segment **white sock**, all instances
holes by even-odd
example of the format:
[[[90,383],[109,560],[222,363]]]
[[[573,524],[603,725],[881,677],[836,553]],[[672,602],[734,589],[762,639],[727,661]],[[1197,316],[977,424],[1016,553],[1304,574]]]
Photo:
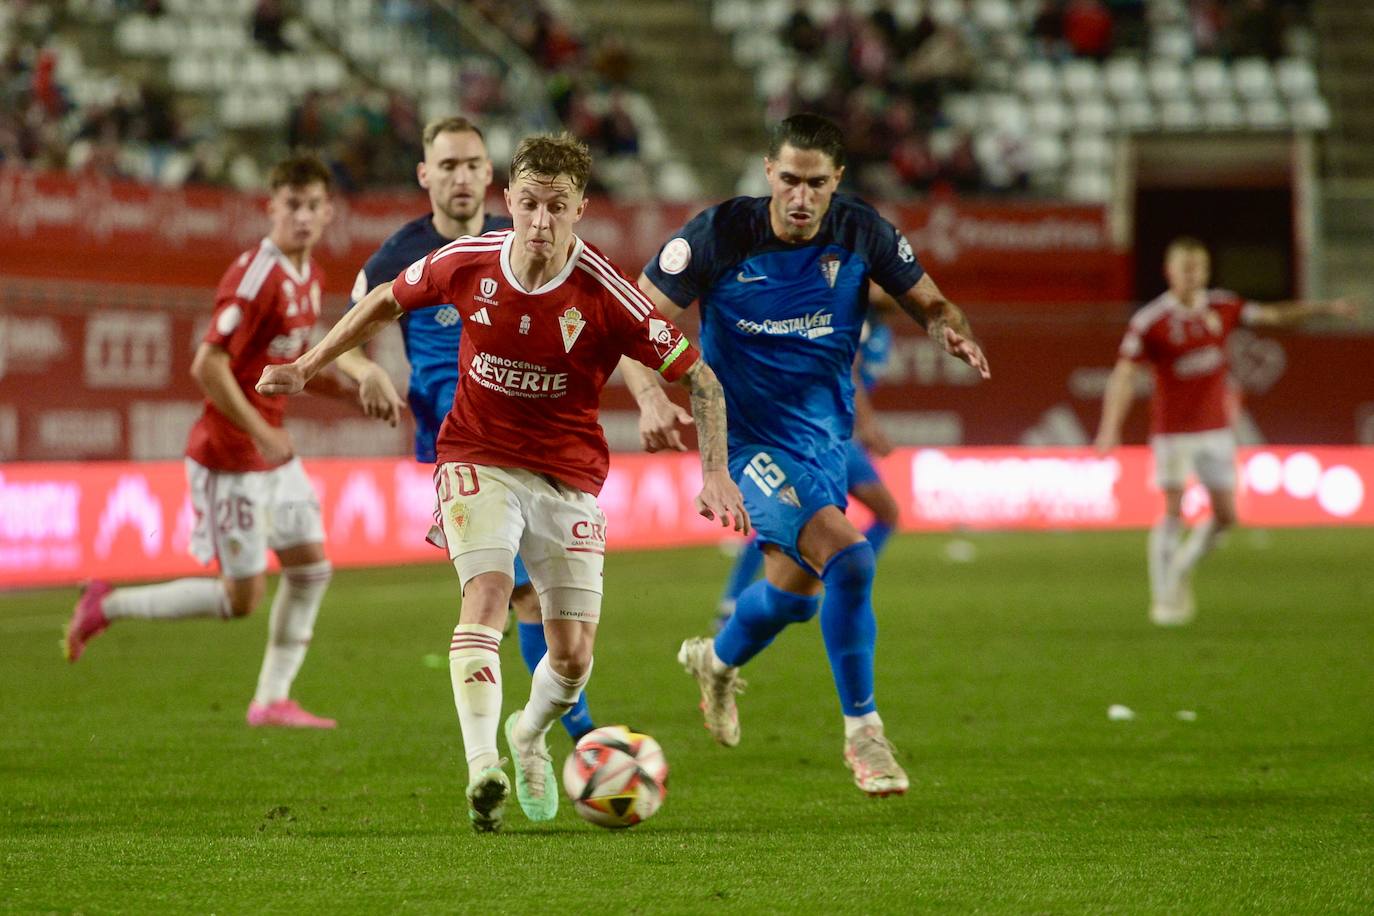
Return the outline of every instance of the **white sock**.
[[[450,648],[450,672],[456,706],[471,780],[481,771],[498,763],[497,741],[502,695],[499,650],[502,634],[500,630],[478,624],[460,624],[455,628]]]
[[[844,715],[844,721],[845,735],[847,740],[859,731],[868,726],[876,726],[881,729],[883,723],[878,713],[876,711],[858,716]]]
[[[304,658],[313,634],[313,626],[332,575],[332,565],[327,560],[316,563],[284,568],[272,603],[269,624],[269,637],[253,702],[264,705],[286,699]]]
[[[1210,552],[1219,540],[1218,529],[1214,518],[1210,517],[1194,528],[1190,535],[1183,541],[1170,563],[1169,569],[1170,585],[1175,585],[1190,575],[1202,558]]]
[[[210,578],[186,578],[158,584],[115,589],[104,598],[102,608],[109,620],[136,618],[147,619],[172,619],[202,617],[216,617],[227,618],[231,616],[227,597],[221,580]]]
[[[1169,594],[1168,576],[1171,563],[1185,529],[1182,519],[1171,515],[1164,515],[1151,529],[1148,542],[1148,564],[1152,599],[1163,600]]]
[[[718,675],[723,674],[732,668],[722,661],[716,654],[714,647],[714,639],[709,644],[709,655],[708,664],[712,673]]]
[[[540,661],[532,675],[531,695],[515,728],[515,738],[523,744],[543,739],[554,722],[564,715],[575,705],[590,677],[591,669],[590,663],[581,678],[568,678],[554,671],[546,654]]]

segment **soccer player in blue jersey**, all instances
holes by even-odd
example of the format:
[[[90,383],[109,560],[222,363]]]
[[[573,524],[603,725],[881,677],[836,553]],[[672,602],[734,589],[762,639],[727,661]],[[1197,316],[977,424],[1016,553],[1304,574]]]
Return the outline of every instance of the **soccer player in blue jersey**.
[[[423,160],[417,166],[418,183],[428,191],[432,212],[405,224],[386,240],[359,271],[350,296],[350,308],[376,286],[392,281],[409,265],[456,238],[512,228],[511,218],[486,213],[485,194],[493,178],[493,168],[480,129],[465,118],[449,117],[431,121],[423,131]],[[416,428],[414,444],[416,461],[433,464],[436,458],[435,443],[442,422],[452,407],[459,371],[457,355],[462,327],[458,312],[451,304],[406,312],[399,320],[406,354],[411,367],[407,398]],[[359,397],[367,414],[396,424],[405,406],[385,370],[358,348],[337,360],[341,369],[359,384]],[[517,555],[512,603],[516,611],[521,656],[532,674],[547,650],[539,599],[524,566]],[[584,694],[561,721],[574,740],[595,727]],[[442,547],[442,528],[435,528],[429,537]]]
[[[734,696],[742,686],[737,671],[787,627],[818,615],[844,719],[845,759],[860,790],[875,796],[905,793],[908,783],[878,716],[874,688],[875,618],[870,600],[875,566],[873,546],[846,518],[846,450],[854,425],[852,369],[861,334],[870,277],[950,353],[989,377],[988,364],[962,312],[945,298],[899,231],[862,200],[835,192],[844,172],[844,138],[833,121],[805,113],[787,118],[774,128],[764,165],[772,196],[733,199],[700,213],[664,245],[639,278],[643,289],[669,319],[695,301],[700,303],[702,351],[723,384],[729,419],[730,464],[765,550],[765,578],[742,592],[731,619],[715,638],[685,640],[677,658],[699,682],[707,727],[719,743],[734,747],[741,737]],[[647,447],[678,447],[683,414],[662,393],[652,375],[621,366],[641,408],[641,436]]]
[[[877,556],[899,522],[899,506],[874,465],[872,456],[883,457],[891,452],[891,444],[877,423],[866,397],[876,387],[891,356],[893,332],[882,316],[880,302],[886,300],[895,310],[896,304],[886,296],[877,296],[864,326],[855,371],[855,430],[846,447],[846,468],[847,492],[873,513],[873,520],[863,532]],[[715,628],[717,633],[727,623],[741,594],[758,576],[765,560],[760,541],[756,537],[747,541],[736,558],[717,606]]]

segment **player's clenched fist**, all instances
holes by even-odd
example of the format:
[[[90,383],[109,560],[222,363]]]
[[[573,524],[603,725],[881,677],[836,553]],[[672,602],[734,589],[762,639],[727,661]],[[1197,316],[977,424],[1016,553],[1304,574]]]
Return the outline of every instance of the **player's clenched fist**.
[[[300,393],[305,388],[306,378],[304,372],[294,363],[266,366],[259,381],[255,387],[257,392],[263,395],[292,395]]]

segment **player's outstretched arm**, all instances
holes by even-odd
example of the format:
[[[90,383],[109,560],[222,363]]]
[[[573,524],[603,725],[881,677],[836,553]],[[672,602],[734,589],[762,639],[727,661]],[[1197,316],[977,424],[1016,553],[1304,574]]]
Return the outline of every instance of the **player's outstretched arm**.
[[[649,453],[664,450],[687,451],[681,435],[681,428],[693,422],[692,416],[669,399],[661,387],[658,374],[632,358],[622,357],[618,367],[640,410],[639,428],[642,448]],[[638,280],[639,287],[664,317],[671,322],[685,311],[654,285],[645,275],[641,274]]]
[[[256,386],[258,392],[267,395],[290,395],[300,393],[310,379],[344,353],[369,340],[402,314],[402,309],[391,291],[392,283],[385,283],[378,286],[344,316],[321,341],[291,363],[267,366]]]
[[[909,315],[925,328],[928,336],[942,346],[947,352],[976,369],[983,379],[991,378],[987,358],[974,338],[966,316],[959,308],[945,298],[929,274],[923,274],[921,278],[910,290],[896,298],[897,304]]]
[[[1136,365],[1131,359],[1119,358],[1105,387],[1102,413],[1095,441],[1095,449],[1101,454],[1109,453],[1121,444],[1121,430],[1130,408],[1134,393]]]
[[[1255,307],[1246,323],[1252,326],[1277,328],[1295,326],[1311,318],[1327,316],[1350,321],[1358,320],[1361,313],[1360,303],[1344,298],[1338,298],[1333,300],[1279,302],[1259,304]]]
[[[336,363],[340,370],[358,384],[357,397],[366,416],[386,421],[391,426],[396,426],[406,405],[399,395],[388,374],[379,364],[369,358],[361,346],[341,354]]]
[[[679,382],[690,390],[693,413],[697,423],[703,475],[703,487],[696,501],[699,514],[708,519],[719,518],[723,528],[733,526],[736,531],[747,534],[751,526],[738,487],[729,475],[726,410],[723,390],[715,374],[705,362],[699,360],[684,375]]]

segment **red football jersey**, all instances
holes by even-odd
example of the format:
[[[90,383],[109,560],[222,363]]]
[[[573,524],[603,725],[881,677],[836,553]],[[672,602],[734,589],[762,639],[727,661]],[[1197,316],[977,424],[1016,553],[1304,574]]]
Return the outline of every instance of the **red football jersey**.
[[[515,277],[509,261],[514,234],[508,230],[458,240],[411,264],[395,281],[391,292],[407,311],[448,302],[460,311],[463,327],[458,356],[460,376],[452,406],[437,439],[437,463],[463,462],[525,469],[550,476],[582,491],[598,494],[609,468],[609,450],[598,420],[599,394],[623,354],[659,371],[668,381],[678,380],[699,358],[696,349],[604,255],[577,237],[565,269],[538,289],[527,293]]]
[[[203,341],[227,350],[233,375],[255,409],[273,426],[282,426],[286,396],[263,396],[254,389],[265,366],[293,361],[309,344],[310,333],[321,311],[322,274],[313,258],[301,273],[269,239],[264,239],[259,246],[242,254],[225,273],[217,289],[214,315]],[[191,430],[186,455],[207,468],[234,472],[271,470],[249,435],[234,424],[207,400],[202,416]]]
[[[1154,367],[1155,389],[1151,404],[1151,433],[1164,434],[1206,431],[1231,427],[1228,386],[1227,337],[1234,328],[1247,320],[1247,311],[1254,307],[1235,294],[1224,290],[1209,290],[1205,308],[1192,309],[1185,306],[1168,291],[1139,310],[1131,320],[1119,351],[1121,357]]]

